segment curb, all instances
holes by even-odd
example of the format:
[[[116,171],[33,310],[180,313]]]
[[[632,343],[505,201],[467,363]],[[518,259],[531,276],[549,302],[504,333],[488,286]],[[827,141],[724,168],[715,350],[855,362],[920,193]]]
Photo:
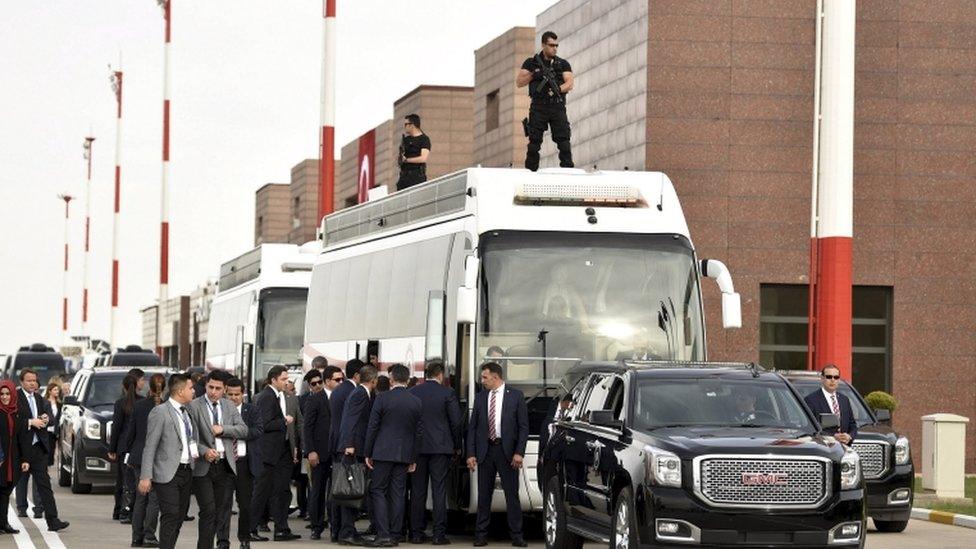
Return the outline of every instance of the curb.
[[[922,508],[912,508],[911,515],[911,519],[921,520],[976,529],[976,517],[972,516]]]

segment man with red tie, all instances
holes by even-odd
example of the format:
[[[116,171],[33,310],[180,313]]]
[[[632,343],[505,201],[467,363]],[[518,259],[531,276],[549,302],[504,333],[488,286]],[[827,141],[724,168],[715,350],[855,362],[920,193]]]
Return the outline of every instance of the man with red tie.
[[[816,415],[830,413],[838,416],[840,426],[835,429],[824,429],[826,433],[831,434],[840,442],[849,445],[857,434],[857,424],[850,401],[847,397],[837,391],[840,380],[840,370],[836,365],[828,364],[821,371],[821,389],[807,395],[804,400],[810,408]]]
[[[487,534],[496,475],[500,478],[506,501],[506,513],[513,546],[526,547],[522,532],[522,515],[519,494],[519,477],[528,438],[528,428],[527,406],[521,391],[505,386],[502,367],[494,362],[488,362],[481,367],[482,391],[476,395],[468,427],[467,448],[467,467],[473,471],[477,468],[478,506],[474,545],[478,548],[487,544]]]

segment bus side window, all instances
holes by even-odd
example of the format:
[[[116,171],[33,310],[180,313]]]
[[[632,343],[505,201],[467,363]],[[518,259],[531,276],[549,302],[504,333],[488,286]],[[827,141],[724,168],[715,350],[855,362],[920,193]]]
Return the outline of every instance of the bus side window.
[[[425,361],[436,358],[440,359],[444,359],[444,344],[445,300],[445,292],[440,290],[433,290],[428,293],[425,339],[425,350],[424,357]]]

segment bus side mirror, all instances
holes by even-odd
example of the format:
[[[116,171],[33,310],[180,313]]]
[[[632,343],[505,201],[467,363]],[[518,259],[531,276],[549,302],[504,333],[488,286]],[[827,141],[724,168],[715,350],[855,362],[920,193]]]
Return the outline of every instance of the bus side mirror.
[[[464,285],[458,288],[457,297],[457,322],[463,324],[472,324],[476,321],[477,313],[477,282],[480,266],[480,261],[478,257],[472,255],[465,258],[464,281]]]
[[[703,276],[715,279],[722,294],[722,315],[724,328],[741,328],[742,323],[741,316],[741,297],[735,290],[729,270],[720,260],[704,259],[700,263],[700,271]]]

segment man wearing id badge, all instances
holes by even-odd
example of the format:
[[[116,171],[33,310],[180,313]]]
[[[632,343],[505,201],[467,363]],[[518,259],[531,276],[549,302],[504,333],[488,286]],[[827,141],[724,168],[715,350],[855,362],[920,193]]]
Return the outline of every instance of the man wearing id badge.
[[[169,400],[152,409],[149,415],[138,489],[141,494],[148,494],[151,489],[156,492],[160,510],[160,531],[159,540],[161,549],[171,549],[175,547],[183,521],[189,507],[193,463],[201,457],[197,445],[197,434],[192,425],[187,407],[194,397],[193,385],[185,374],[173,374],[169,379]]]

